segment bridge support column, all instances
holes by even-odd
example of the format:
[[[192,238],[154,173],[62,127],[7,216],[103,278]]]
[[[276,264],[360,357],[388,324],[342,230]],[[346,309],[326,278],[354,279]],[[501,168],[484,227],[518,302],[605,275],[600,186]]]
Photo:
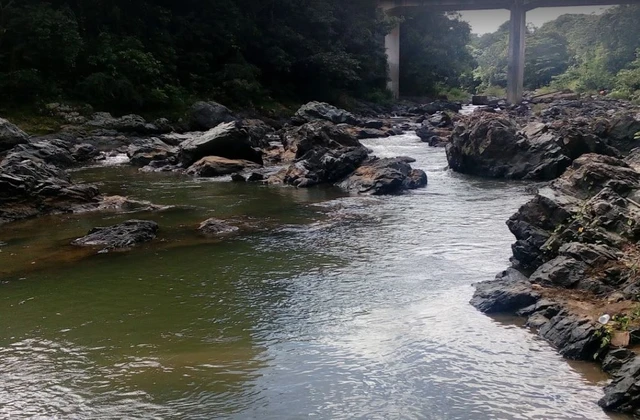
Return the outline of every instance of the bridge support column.
[[[526,15],[526,9],[524,8],[522,0],[515,0],[511,8],[510,27],[509,50],[509,55],[507,79],[507,101],[511,104],[517,104],[521,102],[523,97],[523,84],[524,78],[525,56]]]
[[[394,99],[399,99],[400,57],[400,28],[399,24],[385,37],[385,44],[390,80],[388,81],[387,88],[392,92]]]

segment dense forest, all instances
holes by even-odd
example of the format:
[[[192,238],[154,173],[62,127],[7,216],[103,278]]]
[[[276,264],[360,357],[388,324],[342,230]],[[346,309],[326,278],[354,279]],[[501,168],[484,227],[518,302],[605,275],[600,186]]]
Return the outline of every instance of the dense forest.
[[[613,7],[600,15],[564,15],[538,28],[528,26],[525,75],[525,88],[532,90],[544,87],[555,89],[567,88],[580,92],[589,92],[605,90],[615,97],[640,101],[640,6],[635,5]],[[497,32],[474,38],[472,42],[473,55],[478,62],[473,77],[479,84],[478,91],[498,92],[506,86],[508,27],[506,22]]]
[[[210,0],[173,2],[166,0],[0,0],[0,105],[16,105],[58,100],[82,101],[100,108],[123,112],[180,107],[196,99],[209,98],[240,107],[256,107],[271,103],[297,103],[310,99],[339,102],[351,97],[374,101],[388,100],[384,36],[399,19],[402,29],[401,84],[404,96],[417,96],[446,94],[454,97],[466,92],[498,91],[506,85],[507,27],[480,37],[472,35],[469,25],[454,14],[445,15],[417,9],[397,18],[389,18],[376,9],[376,0],[307,0]],[[583,90],[609,89],[621,97],[640,99],[640,60],[637,55],[640,44],[640,6],[618,6],[600,16],[566,15],[539,28],[528,28],[526,88],[533,89],[549,85]]]

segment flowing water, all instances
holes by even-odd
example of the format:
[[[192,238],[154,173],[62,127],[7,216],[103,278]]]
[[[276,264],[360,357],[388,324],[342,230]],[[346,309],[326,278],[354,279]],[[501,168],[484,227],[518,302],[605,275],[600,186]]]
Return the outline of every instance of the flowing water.
[[[157,213],[64,215],[36,219],[1,227],[0,240],[8,243],[0,251],[0,364],[0,418],[116,419],[121,418],[197,419],[296,419],[310,417],[322,419],[608,419],[596,404],[606,377],[592,364],[568,364],[552,348],[512,320],[487,318],[469,305],[473,282],[490,279],[507,266],[512,238],[503,221],[528,199],[524,184],[475,180],[448,172],[443,149],[430,149],[411,134],[366,142],[380,156],[411,155],[429,175],[429,187],[406,195],[376,198],[348,196],[332,188],[303,190],[215,181],[199,181],[168,174],[139,174],[129,167],[93,168],[74,173],[74,179],[98,182],[104,192],[176,206]],[[68,243],[94,226],[116,223],[133,217],[154,219],[162,226],[158,240],[129,252],[99,253],[71,248]],[[231,218],[248,226],[241,235],[216,241],[198,237],[194,228],[207,217]]]

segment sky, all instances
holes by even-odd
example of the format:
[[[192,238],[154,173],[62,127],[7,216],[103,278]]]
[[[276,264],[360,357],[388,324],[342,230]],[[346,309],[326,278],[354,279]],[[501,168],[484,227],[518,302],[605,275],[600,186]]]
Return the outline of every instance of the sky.
[[[483,34],[489,32],[494,32],[503,23],[509,19],[509,11],[505,10],[490,10],[488,11],[469,11],[461,12],[463,19],[470,23],[474,33]],[[600,13],[607,8],[600,6],[585,6],[583,7],[567,7],[545,8],[535,9],[527,13],[527,22],[533,24],[538,27],[544,23],[555,19],[561,15],[569,13],[579,13],[583,14]]]

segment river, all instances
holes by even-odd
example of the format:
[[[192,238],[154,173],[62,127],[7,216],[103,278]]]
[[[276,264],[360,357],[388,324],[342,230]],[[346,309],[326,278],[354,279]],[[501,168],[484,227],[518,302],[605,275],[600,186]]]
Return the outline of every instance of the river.
[[[411,134],[365,142],[379,156],[411,155],[429,175],[429,187],[399,197],[351,197],[329,187],[304,190],[217,181],[200,181],[169,174],[138,174],[130,167],[100,167],[74,172],[74,179],[98,182],[103,192],[177,206],[157,213],[60,215],[3,225],[0,238],[8,244],[0,249],[0,327],[0,418],[114,419],[118,418],[171,419],[296,419],[309,417],[323,419],[608,419],[596,404],[606,378],[594,364],[565,362],[549,345],[510,319],[491,319],[468,305],[474,282],[490,279],[507,266],[513,239],[504,222],[528,197],[525,184],[473,179],[447,171],[444,150],[427,147]],[[133,217],[154,219],[162,226],[158,240],[133,251],[99,254],[70,248],[69,242],[94,226],[116,223]],[[248,233],[214,242],[195,235],[197,223],[211,216],[240,219],[253,227]]]

